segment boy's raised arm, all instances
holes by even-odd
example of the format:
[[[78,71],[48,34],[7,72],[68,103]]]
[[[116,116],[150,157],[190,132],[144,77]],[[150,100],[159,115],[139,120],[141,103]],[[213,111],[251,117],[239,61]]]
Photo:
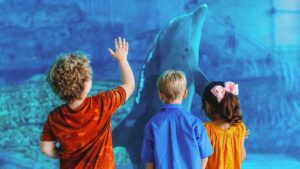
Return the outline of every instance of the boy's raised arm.
[[[125,89],[126,93],[126,100],[131,96],[135,88],[135,81],[133,73],[127,59],[128,51],[129,46],[125,39],[122,40],[120,37],[117,39],[115,39],[115,51],[113,51],[110,47],[109,50],[110,54],[117,60],[119,67],[120,72],[122,79],[122,83],[121,87],[122,87]]]

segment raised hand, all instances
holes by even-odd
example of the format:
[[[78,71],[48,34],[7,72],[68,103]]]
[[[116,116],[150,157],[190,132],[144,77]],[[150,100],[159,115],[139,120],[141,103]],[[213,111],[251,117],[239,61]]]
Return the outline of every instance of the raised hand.
[[[128,99],[132,94],[135,88],[135,81],[133,73],[131,68],[129,64],[127,59],[128,51],[129,46],[125,39],[122,40],[120,36],[118,39],[115,39],[115,51],[113,51],[110,47],[109,50],[110,54],[118,61],[119,68],[122,79],[122,83],[121,87],[125,90],[126,94],[126,99]]]
[[[108,49],[110,53],[115,59],[119,61],[126,60],[127,60],[128,51],[129,45],[127,41],[123,38],[122,40],[120,36],[118,39],[115,39],[115,51],[114,51],[110,48]]]

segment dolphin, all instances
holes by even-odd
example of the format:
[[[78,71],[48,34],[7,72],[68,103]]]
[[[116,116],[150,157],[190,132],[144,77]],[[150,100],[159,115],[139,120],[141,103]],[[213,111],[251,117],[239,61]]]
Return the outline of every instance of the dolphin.
[[[195,92],[201,96],[205,86],[207,79],[198,66],[199,58],[199,52],[201,37],[201,33],[206,14],[207,14],[207,5],[203,4],[192,12],[181,16],[176,17],[170,21],[168,25],[161,30],[155,38],[149,49],[145,63],[142,70],[137,88],[137,94],[131,112],[113,131],[113,142],[114,146],[123,146],[127,151],[135,168],[141,169],[144,168],[144,164],[141,160],[141,151],[145,124],[155,113],[159,112],[162,103],[159,98],[156,82],[161,73],[169,69],[180,70],[184,72],[187,78],[188,83],[187,84],[188,94],[187,98],[183,100],[183,107],[188,111],[190,111],[193,97]]]

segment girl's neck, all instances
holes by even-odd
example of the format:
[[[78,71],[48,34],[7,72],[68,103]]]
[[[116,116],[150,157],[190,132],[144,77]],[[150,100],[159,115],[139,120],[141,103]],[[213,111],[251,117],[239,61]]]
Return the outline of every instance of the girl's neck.
[[[227,129],[231,127],[231,124],[223,120],[215,120],[212,122],[222,129],[226,130]]]

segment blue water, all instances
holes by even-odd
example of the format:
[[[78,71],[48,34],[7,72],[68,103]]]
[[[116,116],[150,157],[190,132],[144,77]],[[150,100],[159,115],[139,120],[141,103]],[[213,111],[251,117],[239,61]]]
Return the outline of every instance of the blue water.
[[[293,169],[300,168],[300,82],[299,78],[300,64],[300,0],[283,0],[269,1],[254,0],[250,1],[238,0],[217,0],[213,1],[205,0],[156,0],[148,1],[128,0],[124,1],[112,0],[84,0],[80,1],[70,0],[61,1],[55,0],[0,0],[0,93],[0,127],[0,168],[33,168],[48,168],[53,168],[57,167],[57,162],[46,158],[38,151],[38,139],[42,124],[50,110],[61,103],[49,90],[43,79],[50,65],[58,54],[76,50],[84,51],[91,56],[94,79],[102,81],[96,89],[109,87],[108,82],[115,83],[119,78],[116,62],[108,55],[107,48],[112,46],[114,37],[125,36],[130,42],[129,60],[138,79],[146,57],[147,49],[157,33],[174,17],[191,11],[204,2],[209,5],[209,13],[203,28],[201,46],[199,53],[200,66],[202,70],[210,80],[230,80],[239,83],[241,104],[243,113],[243,119],[250,130],[251,134],[246,143],[248,155],[243,165],[243,169]],[[117,160],[118,168],[132,168],[126,152],[116,152],[121,156]],[[202,120],[206,120],[200,108],[200,99],[197,95],[194,99],[192,109]],[[128,113],[131,105],[127,104],[121,111]],[[123,116],[117,116],[114,120],[114,124],[122,120]]]

